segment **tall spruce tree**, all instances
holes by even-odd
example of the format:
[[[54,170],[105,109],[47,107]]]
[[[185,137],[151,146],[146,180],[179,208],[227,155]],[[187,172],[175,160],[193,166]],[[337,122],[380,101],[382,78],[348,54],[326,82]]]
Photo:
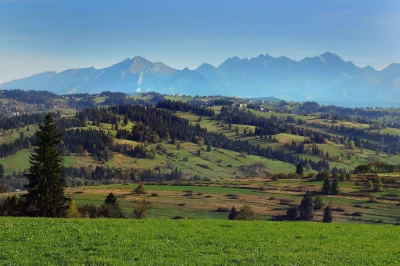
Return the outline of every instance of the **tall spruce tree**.
[[[299,207],[300,215],[299,219],[302,220],[312,220],[313,217],[314,203],[311,195],[308,191],[304,196],[302,201]]]
[[[335,178],[332,183],[331,190],[331,194],[336,195],[340,194],[340,192],[339,183],[337,179]]]
[[[331,182],[330,184],[329,178],[326,178],[323,184],[322,189],[322,193],[326,195],[329,195],[331,192]]]
[[[304,172],[304,168],[303,168],[302,164],[298,163],[300,164],[297,164],[296,169],[296,174],[300,175],[301,176],[302,176]]]
[[[231,220],[236,220],[237,218],[238,213],[235,207],[233,206],[228,216],[228,219]]]
[[[326,223],[331,223],[333,220],[332,211],[330,206],[327,206],[324,210],[323,218],[323,222]]]
[[[61,141],[62,134],[58,132],[57,127],[50,113],[48,114],[40,125],[38,131],[36,132],[37,142],[33,152],[30,157],[30,163],[29,174],[26,175],[28,179],[29,183],[27,187],[28,192],[27,197],[27,203],[35,216],[52,217],[60,217],[65,215],[67,199],[64,194],[65,182],[63,178],[61,178],[61,164],[62,158],[58,149],[58,146]]]

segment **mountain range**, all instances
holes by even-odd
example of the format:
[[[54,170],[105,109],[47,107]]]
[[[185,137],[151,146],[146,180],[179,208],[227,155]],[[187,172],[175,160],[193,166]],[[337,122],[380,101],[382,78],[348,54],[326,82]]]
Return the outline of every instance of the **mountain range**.
[[[220,95],[247,97],[256,97],[271,96],[287,100],[302,101],[308,100],[325,101],[393,102],[400,98],[400,64],[392,64],[382,70],[376,70],[369,66],[361,68],[349,61],[344,60],[336,54],[327,52],[318,56],[305,58],[299,61],[293,60],[283,56],[275,58],[267,54],[249,59],[236,57],[229,58],[217,67],[204,63],[194,70],[185,69],[181,70],[175,69],[160,62],[151,62],[139,55],[102,69],[88,68],[69,69],[59,73],[53,72],[46,72],[0,84],[0,89],[47,90],[60,94],[77,93],[96,93],[107,90],[127,93],[153,91],[169,94],[206,95]]]

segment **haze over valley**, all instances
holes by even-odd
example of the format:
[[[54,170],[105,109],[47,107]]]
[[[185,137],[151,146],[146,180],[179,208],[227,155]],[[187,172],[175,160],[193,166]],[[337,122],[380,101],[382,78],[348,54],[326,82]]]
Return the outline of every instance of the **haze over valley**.
[[[369,103],[395,105],[400,97],[400,64],[393,63],[381,70],[376,70],[370,66],[364,67],[358,67],[350,61],[346,61],[334,53],[327,52],[320,55],[296,61],[283,56],[275,58],[267,54],[251,58],[231,57],[216,67],[205,62],[193,71],[186,68],[182,70],[176,69],[161,62],[151,62],[141,56],[136,56],[102,69],[90,68],[69,69],[59,73],[53,72],[45,72],[29,77],[15,80],[0,84],[0,89],[48,90],[59,94],[80,93],[99,93],[106,90],[111,91],[128,93],[153,91],[166,94],[197,95],[220,95],[246,97],[246,98],[271,96],[286,100],[299,101],[313,101],[324,102],[328,101],[347,102],[354,104],[364,104]]]

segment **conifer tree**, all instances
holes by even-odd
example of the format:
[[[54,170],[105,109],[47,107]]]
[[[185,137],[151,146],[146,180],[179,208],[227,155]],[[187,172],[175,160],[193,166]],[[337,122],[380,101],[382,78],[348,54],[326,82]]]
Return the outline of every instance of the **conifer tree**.
[[[336,195],[340,194],[340,192],[339,183],[337,179],[335,178],[333,182],[332,183],[331,190],[331,194]]]
[[[109,193],[106,198],[104,202],[105,205],[112,205],[117,206],[118,204],[117,199],[113,193]]]
[[[324,210],[323,218],[323,222],[326,223],[331,223],[333,220],[332,211],[330,206],[327,206]]]
[[[211,152],[211,145],[209,144],[207,144],[207,152]]]
[[[310,193],[308,191],[304,196],[302,201],[299,207],[300,215],[300,220],[312,220],[313,216],[314,205],[312,197]]]
[[[0,178],[3,178],[4,176],[4,168],[2,164],[0,164]]]
[[[109,193],[109,194],[106,198],[103,205],[101,207],[101,215],[108,218],[123,218],[124,216],[119,206],[119,204],[116,197],[113,193]]]
[[[304,170],[303,166],[299,163],[298,165],[297,163],[296,170],[296,174],[300,175],[301,177],[303,175],[304,171]]]
[[[329,178],[326,178],[323,184],[322,189],[322,193],[326,195],[330,194],[331,192],[331,184],[329,180]]]
[[[238,214],[236,208],[233,206],[229,214],[228,219],[231,220],[236,220]]]
[[[57,127],[50,113],[48,114],[40,125],[38,131],[36,132],[37,142],[33,152],[30,157],[30,163],[29,174],[26,175],[28,179],[29,183],[27,187],[28,192],[27,197],[27,203],[35,215],[47,217],[60,217],[65,215],[67,199],[64,194],[65,182],[63,178],[61,178],[61,164],[62,158],[58,149],[58,145],[60,144],[62,135],[58,132]]]

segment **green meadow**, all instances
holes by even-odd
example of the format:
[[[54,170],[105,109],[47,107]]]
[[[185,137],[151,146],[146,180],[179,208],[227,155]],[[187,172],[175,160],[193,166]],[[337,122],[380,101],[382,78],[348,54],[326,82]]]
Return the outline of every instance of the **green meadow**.
[[[38,218],[20,218],[0,217],[0,264],[5,265],[247,265],[251,264],[256,265],[400,265],[400,227],[390,225],[342,224],[326,224],[310,222],[285,222],[202,220],[179,220],[157,219],[140,220],[126,219],[60,219]]]

